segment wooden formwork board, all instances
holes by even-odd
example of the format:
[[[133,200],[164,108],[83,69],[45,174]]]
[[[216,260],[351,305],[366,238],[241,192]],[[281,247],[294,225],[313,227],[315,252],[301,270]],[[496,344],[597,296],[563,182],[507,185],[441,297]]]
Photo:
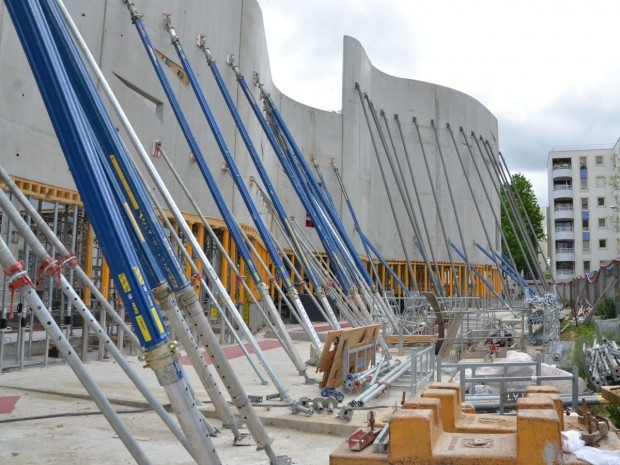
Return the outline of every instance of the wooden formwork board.
[[[345,374],[343,368],[343,352],[346,341],[349,350],[353,350],[363,346],[368,345],[378,338],[380,327],[377,323],[376,325],[371,325],[346,329],[330,331],[327,336],[317,367],[316,372],[323,372],[323,378],[319,384],[320,388],[328,387],[337,388],[343,384]],[[366,349],[366,361],[372,360],[372,351],[376,350],[373,344],[372,348]],[[350,369],[354,369],[355,365],[355,355],[349,355],[349,365]],[[360,369],[365,370],[367,366]]]

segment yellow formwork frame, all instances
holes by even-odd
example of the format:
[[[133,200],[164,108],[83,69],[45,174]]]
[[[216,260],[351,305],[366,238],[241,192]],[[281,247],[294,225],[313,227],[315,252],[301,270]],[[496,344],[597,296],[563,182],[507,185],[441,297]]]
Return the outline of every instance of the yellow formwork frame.
[[[33,198],[70,205],[82,205],[81,198],[76,191],[18,177],[12,176],[13,180],[23,193]],[[447,285],[450,295],[454,295],[456,287],[462,291],[468,286],[467,272],[469,272],[465,263],[455,263],[459,283],[455,282],[449,263],[438,262],[442,283]],[[271,276],[275,276],[275,268],[257,231],[250,226],[241,225],[260,256],[269,268]],[[208,217],[207,221],[213,229],[222,231],[223,235],[222,245],[233,260],[237,260],[236,247],[223,220],[216,218]],[[474,264],[476,270],[488,280],[497,292],[501,294],[502,286],[501,277],[497,269],[492,265]],[[225,259],[221,262],[221,279],[224,286],[229,292],[234,301],[237,293],[237,280]],[[86,235],[86,250],[83,260],[84,271],[91,277],[93,270],[93,260],[94,234],[89,223]],[[411,265],[421,291],[431,291],[428,273],[424,261],[412,261]],[[201,247],[204,248],[205,228],[200,217],[190,213],[182,213],[184,219],[195,234]],[[411,289],[412,280],[406,260],[385,260],[403,282]],[[403,295],[402,289],[396,285],[393,278],[379,261],[375,261],[384,288],[394,289],[399,297]],[[489,297],[494,296],[480,278],[473,275],[475,297]],[[110,286],[109,270],[104,260],[102,272],[102,294],[108,299]],[[265,282],[269,284],[271,297],[275,298],[275,286],[269,279],[266,272],[261,268],[260,272]],[[89,305],[92,297],[89,289],[84,286],[83,293],[85,302]],[[284,251],[297,269],[296,257],[289,249]],[[239,287],[239,302],[244,302],[246,296],[244,287]],[[253,283],[249,283],[254,296],[259,297]],[[323,252],[316,252],[318,256],[322,256],[329,265],[329,261]],[[240,262],[241,275],[245,274],[245,264]],[[164,210],[167,217],[174,222],[170,211]],[[370,267],[366,256],[363,261],[370,273]],[[191,279],[191,268],[186,264],[186,271]],[[202,271],[202,264],[196,259],[197,268]],[[296,280],[291,270],[291,280]],[[305,277],[303,270],[299,270],[301,275]],[[445,272],[448,279],[443,279]],[[107,272],[107,280],[103,279]]]

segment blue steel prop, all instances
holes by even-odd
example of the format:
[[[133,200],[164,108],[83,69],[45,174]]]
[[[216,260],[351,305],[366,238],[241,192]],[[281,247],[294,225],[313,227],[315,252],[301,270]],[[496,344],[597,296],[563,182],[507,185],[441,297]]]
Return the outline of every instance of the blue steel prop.
[[[348,208],[354,223],[354,227],[360,237],[361,240],[367,255],[370,260],[370,249],[374,253],[395,280],[401,287],[404,293],[408,296],[412,296],[412,293],[405,284],[383,258],[382,256],[363,232],[360,226],[356,215],[345,187],[341,176],[337,167],[333,164],[332,166],[340,186]],[[415,277],[412,277],[414,284],[415,282]]]
[[[303,167],[294,154],[294,150],[278,122],[270,111],[268,102],[265,104],[267,116],[272,122],[271,126],[273,130],[278,136],[284,149],[284,153],[287,158],[288,165],[294,174],[302,188],[315,215],[321,219],[324,229],[329,235],[329,241],[331,242],[336,260],[336,264],[335,269],[340,271],[343,280],[342,285],[347,288],[351,288],[355,293],[357,289],[361,287],[362,279],[358,274],[353,260],[349,260],[347,251],[343,242],[339,237],[325,210],[322,202],[313,186],[308,179]],[[264,91],[261,86],[261,91],[262,95],[269,95]]]
[[[262,279],[252,259],[249,251],[238,229],[233,216],[225,202],[198,144],[191,130],[183,112],[158,59],[143,22],[133,3],[127,0],[127,6],[131,13],[131,19],[140,37],[148,56],[171,106],[188,144],[193,154],[205,181],[234,241],[237,245],[237,249],[245,262],[252,279],[257,283],[261,283]],[[281,398],[287,401],[291,400],[288,390],[277,376],[256,340],[249,333],[249,341],[279,393]],[[228,297],[227,303],[232,313],[238,315],[238,311]],[[237,319],[239,323],[243,323],[243,319]]]
[[[169,288],[166,284],[156,289],[161,309],[166,312],[168,318],[187,353],[205,389],[214,405],[216,413],[222,421],[225,428],[230,428],[235,437],[235,445],[244,438],[244,434],[240,433],[230,407],[224,398],[201,354],[198,346],[193,337],[176,304],[169,294]],[[143,147],[115,97],[110,87],[67,10],[61,0],[53,0],[71,33],[71,37],[75,40],[98,81],[98,85],[108,97],[112,106],[126,130],[138,153],[145,161],[146,167],[153,167]],[[195,315],[203,319],[208,326],[193,288],[187,287],[177,294],[177,301],[188,316]],[[179,222],[181,229],[188,227],[167,192],[160,181],[157,186],[162,188],[164,198],[171,201],[170,206],[171,210]],[[220,345],[211,344],[212,349],[209,354],[212,360],[218,360],[218,354],[212,355]],[[208,333],[208,328],[205,332],[194,322],[199,338]],[[217,429],[205,422],[210,434],[217,433]],[[190,242],[194,239],[190,231],[184,230],[187,238]],[[141,177],[140,173],[136,171],[141,183],[146,185]],[[167,220],[166,215],[160,211],[162,220]],[[211,340],[217,340],[213,334]],[[217,361],[213,364],[222,365]],[[96,289],[92,291],[97,295]]]
[[[183,66],[192,88],[217,144],[235,184],[250,214],[268,252],[279,276],[282,281],[287,294],[296,294],[297,292],[274,244],[245,184],[207,101],[199,85],[190,62],[187,58],[180,41],[170,23],[170,16],[166,16],[165,25],[172,38],[172,43]],[[307,314],[300,301],[296,307],[301,316],[305,321],[309,336],[312,337],[318,349],[323,347]],[[259,278],[257,285],[262,284],[262,278],[256,269],[256,274]],[[202,153],[194,152],[196,158],[201,157]],[[255,266],[252,261],[249,250],[246,248],[251,263]],[[212,72],[214,63],[209,63]]]
[[[283,226],[287,235],[291,241],[296,254],[305,270],[308,277],[315,288],[321,288],[321,284],[314,269],[310,264],[305,254],[301,248],[289,222],[288,217],[263,164],[255,148],[244,124],[232,99],[215,61],[208,50],[204,45],[204,36],[200,36],[202,41],[199,46],[204,52],[207,57],[207,62],[211,70],[217,85],[245,144],[249,154],[271,200],[275,211]]]
[[[150,290],[145,284],[141,266],[114,200],[113,194],[106,181],[106,175],[98,160],[97,149],[90,137],[90,131],[77,98],[62,64],[62,60],[48,28],[47,35],[24,17],[32,18],[32,11],[25,11],[20,7],[21,12],[15,12],[17,16],[14,23],[60,143],[98,239],[106,256],[121,295],[131,317],[142,347],[149,349],[166,342],[168,336]],[[6,4],[12,12],[20,2],[7,0]],[[32,37],[41,37],[39,42],[32,41]]]
[[[138,16],[131,19],[139,34],[150,60],[173,110],[200,171],[221,214],[237,247],[239,253],[246,262],[248,271],[255,282],[261,282],[262,280],[246,246],[234,222],[233,216],[216,184],[215,179],[206,161],[181,108],[161,65],[156,57],[155,50],[149,38],[141,18]]]
[[[528,289],[529,292],[533,295],[537,294],[536,293],[527,282],[516,269],[515,265],[511,263],[506,255],[501,253],[497,251],[494,251],[494,255],[504,264],[506,268],[512,272],[512,275],[517,277],[519,279],[515,279],[515,281],[520,282],[523,287]]]
[[[532,295],[537,295],[518,273],[515,273],[515,271],[509,263],[505,261],[502,257],[497,254],[492,254],[487,250],[483,246],[476,242],[475,244],[477,248],[483,252],[486,256],[492,260],[494,260],[494,255],[500,260],[499,264],[499,268],[516,282],[525,288]]]
[[[277,112],[269,95],[265,92],[256,74],[255,79],[265,103],[268,116],[272,119],[274,131],[281,135],[280,139],[284,141],[285,152],[289,158],[289,164],[295,172],[298,179],[303,180],[302,184],[309,192],[307,196],[318,215],[323,221],[332,235],[331,239],[342,257],[342,261],[354,282],[364,289],[363,300],[357,291],[357,287],[351,286],[350,292],[356,301],[357,305],[361,312],[366,314],[369,320],[373,319],[372,315],[368,313],[368,307],[387,319],[394,330],[398,332],[398,325],[391,310],[377,290],[369,274],[347,236],[341,223],[342,232],[333,229],[331,217],[335,217],[339,221],[338,213],[330,211],[328,203],[325,199],[321,200],[322,194],[308,166],[291,136],[286,127],[282,128],[283,120],[276,118]],[[300,156],[295,154],[296,149]],[[343,232],[346,237],[341,237]]]
[[[329,206],[333,211],[337,211],[334,201],[328,189],[327,188],[327,184],[321,170],[319,165],[314,156],[315,155],[311,155],[311,159],[314,167],[319,179],[318,185]],[[376,271],[376,268],[370,257],[370,255],[366,246],[362,240],[362,245],[370,263],[372,271],[375,276],[374,286],[379,290],[382,286],[381,281]],[[349,268],[351,273],[354,275],[357,273],[350,267]],[[359,279],[355,281],[359,283]]]
[[[330,278],[328,278],[328,273],[320,274],[321,280],[321,284],[326,283],[323,288],[329,292],[335,304],[341,312],[341,316],[351,323],[354,327],[360,325],[354,317],[345,309],[340,306],[340,302],[336,299],[337,293],[335,289],[330,283]],[[285,263],[311,298],[314,298],[305,280],[284,251],[284,249],[272,232],[272,238],[276,246],[281,252]],[[274,219],[277,226],[284,236],[288,236],[273,209],[267,193],[255,179],[255,184],[264,201],[265,205]],[[298,243],[305,255],[318,273],[322,273],[326,270],[317,263],[316,258],[311,251],[306,249],[299,235],[295,235],[298,239]],[[329,321],[329,316],[324,310],[324,306],[314,299],[315,304],[324,317],[326,321]],[[326,298],[324,293],[320,298]],[[327,303],[331,308],[331,303]],[[338,322],[338,329],[340,327]]]
[[[329,234],[323,223],[323,221],[315,211],[312,204],[305,193],[301,183],[290,167],[283,148],[268,123],[253,96],[245,79],[235,64],[231,63],[232,68],[235,73],[237,80],[248,102],[261,126],[296,193],[314,225],[318,236],[322,243],[324,249],[329,258],[333,270],[346,295],[349,294],[352,283],[342,272],[338,266],[339,260],[335,253],[335,246],[332,242]]]
[[[187,290],[193,294],[193,290],[176,256],[172,251],[145,191],[141,180],[130,159],[126,148],[119,137],[87,72],[84,64],[56,5],[47,0],[43,2],[45,13],[57,43],[62,44],[60,50],[74,88],[92,128],[93,136],[103,150],[98,152],[101,163],[108,175],[109,182],[116,194],[118,204],[128,231],[150,287],[155,293],[160,305],[160,309],[165,312],[176,331],[177,336],[185,348],[207,392],[217,406],[220,414],[225,406],[225,401],[214,387],[215,383],[194,343],[189,329],[177,310],[176,304],[168,291],[168,285],[176,292]],[[207,427],[213,434],[217,430],[207,423]]]
[[[322,191],[301,151],[269,94],[263,91],[261,85],[261,91],[269,113],[275,120],[292,150],[295,160],[299,165],[312,192],[321,203],[326,213],[342,239],[357,269],[358,274],[362,277],[368,286],[372,288],[374,284],[368,272],[360,258],[343,226],[338,214],[330,207],[329,202]]]
[[[68,76],[59,51],[39,5],[32,0],[16,1],[6,0],[7,6],[68,164],[88,215],[106,257],[120,293],[136,329],[141,344],[146,350],[141,356],[154,370],[173,403],[173,407],[192,446],[206,446],[199,449],[193,448],[196,460],[204,464],[220,464],[219,460],[208,437],[202,434],[200,430],[206,431],[204,423],[198,423],[197,412],[190,402],[175,343],[168,343],[168,333],[164,326],[153,296],[144,279],[144,274],[122,219],[116,208],[113,195],[97,156],[98,149],[85,115]],[[135,457],[139,463],[149,463],[142,457]],[[192,439],[200,437],[199,444]]]
[[[204,42],[206,36],[200,36],[198,45],[203,51],[222,96],[240,133],[252,160],[266,189],[275,211],[284,229],[285,233],[308,278],[312,284],[324,310],[327,314],[327,319],[335,329],[341,329],[338,321],[325,296],[324,288],[307,256],[301,247],[278,195],[254,146],[223,79],[215,62]]]
[[[370,296],[371,292],[364,292],[361,297],[358,291],[358,285],[367,286],[365,282],[356,271],[353,260],[341,239],[333,228],[328,217],[310,186],[297,159],[292,155],[292,150],[279,125],[267,108],[267,113],[273,122],[272,126],[275,133],[281,142],[284,152],[288,158],[286,166],[292,167],[293,176],[302,187],[305,193],[305,197],[311,206],[316,217],[320,218],[325,230],[329,232],[326,241],[331,243],[333,248],[329,249],[336,261],[332,266],[344,288],[349,290],[348,294],[352,296],[359,310],[369,322],[374,319],[368,308],[376,309],[390,320],[390,324],[397,330],[397,324],[391,314],[386,312],[382,298],[375,289],[375,302]],[[262,87],[260,92],[264,94]]]
[[[45,11],[56,41],[64,43],[60,50],[69,72],[69,76],[91,125],[94,134],[104,151],[100,153],[109,166],[107,170],[110,179],[115,178],[124,198],[123,205],[133,213],[130,221],[139,228],[138,242],[149,249],[149,260],[152,270],[146,274],[154,273],[150,287],[154,287],[165,280],[175,292],[191,285],[170,245],[150,203],[146,192],[136,172],[126,147],[120,138],[103,104],[74,43],[70,38],[70,34],[61,19],[61,14],[54,2],[50,5],[48,0],[42,4],[50,6]]]
[[[497,292],[491,284],[472,264],[465,260],[464,254],[460,250],[453,242],[449,242],[451,246],[455,251],[465,262],[468,266],[470,270],[474,273],[497,298],[508,307],[509,307],[504,301],[502,297]]]
[[[394,279],[399,285],[403,291],[408,297],[412,297],[414,294],[406,285],[389,265],[381,254],[376,248],[372,242],[362,233],[360,233],[363,241],[366,243],[373,253],[379,260],[384,266],[388,272]],[[415,280],[415,277],[412,278]]]

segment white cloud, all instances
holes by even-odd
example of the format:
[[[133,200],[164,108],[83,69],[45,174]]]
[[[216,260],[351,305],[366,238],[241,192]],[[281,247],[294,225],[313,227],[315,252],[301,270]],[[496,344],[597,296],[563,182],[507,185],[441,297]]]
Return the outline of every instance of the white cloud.
[[[498,117],[500,124],[500,147],[511,169],[531,173],[536,194],[543,207],[547,205],[546,164],[548,152],[553,146],[599,144],[616,141],[620,132],[620,62],[616,59],[620,30],[616,23],[620,13],[620,3],[612,0],[592,0],[588,2],[573,0],[523,0],[516,2],[489,0],[474,0],[467,2],[456,0],[318,0],[311,2],[284,0],[258,0],[264,14],[274,81],[282,91],[299,101],[327,110],[337,110],[341,108],[342,35],[351,35],[360,41],[375,66],[389,74],[441,84],[464,92],[479,100]]]

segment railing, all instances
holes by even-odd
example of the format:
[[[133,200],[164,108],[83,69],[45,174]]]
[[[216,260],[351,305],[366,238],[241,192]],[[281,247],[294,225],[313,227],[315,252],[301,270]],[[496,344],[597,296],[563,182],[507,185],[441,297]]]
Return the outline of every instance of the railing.
[[[556,184],[558,185],[554,185],[554,190],[572,190],[572,183],[571,185],[565,184]]]
[[[554,211],[572,211],[573,209],[573,205],[557,205],[554,207]]]
[[[570,169],[572,169],[572,165],[570,164],[556,164],[558,165],[553,165],[553,170]]]
[[[568,375],[548,376],[542,376],[542,357],[539,353],[535,361],[527,362],[496,362],[443,363],[441,358],[437,357],[437,381],[441,382],[443,369],[454,369],[459,377],[462,401],[476,401],[482,397],[486,401],[493,397],[498,397],[500,413],[504,414],[504,409],[510,394],[513,398],[524,395],[524,389],[517,389],[512,392],[508,390],[509,384],[520,386],[530,384],[541,385],[549,381],[571,381],[572,385],[571,401],[573,410],[576,411],[578,404],[578,370],[576,366],[573,367],[573,373]],[[467,388],[471,386],[475,388],[476,384],[499,385],[499,396],[488,395],[480,396],[473,395],[466,396]],[[510,372],[521,371],[530,367],[536,373],[529,376],[510,376]],[[475,371],[482,369],[488,369],[486,374]]]
[[[558,247],[560,248],[556,248],[556,253],[574,253],[574,247],[570,248],[562,248]]]
[[[574,232],[574,228],[572,227],[559,227],[561,228],[556,227],[555,230],[556,233],[561,232]]]
[[[574,276],[575,272],[574,269],[570,269],[572,270],[556,270],[556,276],[559,277],[570,277]]]

